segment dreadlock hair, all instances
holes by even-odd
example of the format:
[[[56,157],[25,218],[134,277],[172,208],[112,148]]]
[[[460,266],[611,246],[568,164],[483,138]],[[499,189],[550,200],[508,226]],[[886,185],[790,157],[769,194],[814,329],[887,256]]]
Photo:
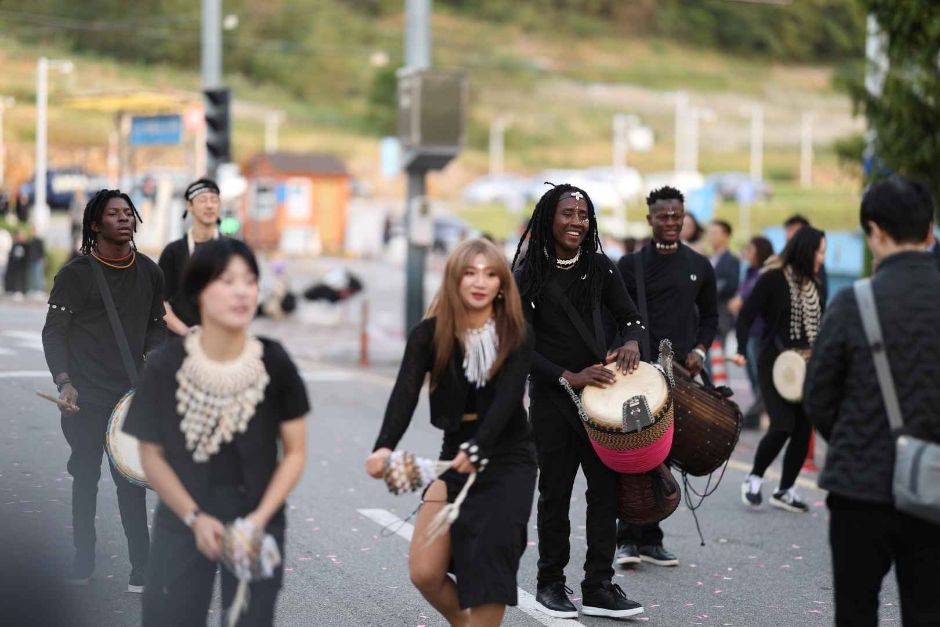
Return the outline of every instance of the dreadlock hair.
[[[136,223],[143,223],[140,215],[128,194],[124,193],[117,189],[100,189],[85,206],[83,217],[82,239],[80,251],[85,255],[90,254],[97,246],[97,235],[92,228],[92,224],[100,224],[104,210],[110,200],[114,198],[120,198],[126,201],[133,212],[136,219],[134,229],[136,233]]]
[[[646,199],[646,203],[649,208],[657,202],[661,200],[677,200],[682,203],[684,203],[684,196],[679,190],[670,186],[664,186],[653,190],[652,190]]]
[[[538,301],[543,288],[547,283],[556,264],[555,244],[553,234],[553,225],[559,200],[565,192],[580,192],[586,200],[589,218],[589,227],[581,246],[582,257],[575,271],[582,275],[583,280],[576,280],[571,289],[570,298],[572,303],[584,310],[589,310],[600,300],[605,278],[602,263],[606,259],[599,236],[594,204],[584,189],[565,183],[552,186],[539,200],[521,238],[512,262],[512,269],[519,272],[519,285],[523,303]],[[527,236],[529,237],[525,253],[523,253]]]

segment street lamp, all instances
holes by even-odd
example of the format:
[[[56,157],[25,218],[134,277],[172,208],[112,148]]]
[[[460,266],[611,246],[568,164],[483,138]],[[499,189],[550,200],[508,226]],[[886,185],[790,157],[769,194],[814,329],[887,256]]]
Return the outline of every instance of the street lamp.
[[[72,72],[75,65],[69,60],[49,59],[41,56],[37,63],[37,80],[36,103],[37,112],[36,129],[36,159],[34,185],[34,200],[32,216],[32,222],[36,229],[37,234],[43,234],[50,221],[50,212],[47,202],[47,122],[48,72],[50,68],[65,74]]]
[[[5,183],[5,147],[3,130],[4,130],[3,124],[4,112],[6,108],[12,108],[15,104],[15,99],[11,97],[0,96],[0,191]]]

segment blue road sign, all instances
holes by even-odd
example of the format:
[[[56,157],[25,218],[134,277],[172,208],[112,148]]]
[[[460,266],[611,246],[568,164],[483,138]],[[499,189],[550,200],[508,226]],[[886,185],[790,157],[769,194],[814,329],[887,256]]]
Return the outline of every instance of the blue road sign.
[[[178,115],[160,115],[156,116],[136,116],[132,118],[129,141],[130,145],[138,146],[157,145],[175,145],[180,143],[182,138],[182,117]]]

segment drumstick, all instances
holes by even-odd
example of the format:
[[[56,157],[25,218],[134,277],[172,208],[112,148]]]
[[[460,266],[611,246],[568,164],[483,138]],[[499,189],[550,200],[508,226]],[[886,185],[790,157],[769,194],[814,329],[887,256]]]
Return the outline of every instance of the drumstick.
[[[73,410],[78,411],[79,407],[68,402],[62,400],[57,397],[38,391],[34,392],[39,397],[57,404],[60,408],[68,410]]]

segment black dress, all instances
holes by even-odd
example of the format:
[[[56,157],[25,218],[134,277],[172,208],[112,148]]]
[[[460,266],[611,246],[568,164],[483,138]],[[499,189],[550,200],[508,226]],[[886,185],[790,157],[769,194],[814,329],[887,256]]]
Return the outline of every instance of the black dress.
[[[271,378],[245,432],[239,433],[206,462],[195,462],[180,429],[181,416],[176,411],[177,374],[186,356],[182,338],[173,338],[149,358],[124,424],[124,431],[143,441],[163,445],[165,458],[200,509],[226,523],[250,513],[258,506],[278,465],[279,430],[282,422],[304,417],[310,409],[304,384],[295,366],[280,343],[262,338],[264,367]],[[161,501],[154,516],[152,549],[143,602],[143,626],[204,624],[212,594],[216,566],[197,551],[192,531]],[[246,613],[238,625],[272,625],[274,607],[283,576],[282,567],[277,567],[274,578],[250,584],[251,599]],[[266,529],[277,541],[283,557],[286,520],[282,507],[272,518]],[[222,571],[222,603],[226,608],[233,599],[236,581],[224,566]]]
[[[766,406],[772,429],[788,432],[792,432],[797,421],[806,417],[801,403],[793,403],[782,398],[773,383],[773,364],[780,353],[788,349],[810,349],[810,344],[801,331],[799,339],[791,339],[791,310],[790,287],[782,269],[772,269],[761,275],[748,299],[744,303],[738,317],[736,328],[739,354],[744,354],[751,327],[757,318],[764,319],[765,325],[761,339],[757,366],[758,384]],[[824,306],[821,299],[820,306]]]
[[[452,569],[457,581],[460,608],[470,608],[488,604],[517,605],[516,577],[520,560],[527,544],[527,527],[532,505],[537,471],[535,452],[523,400],[526,380],[531,363],[534,338],[529,331],[522,345],[510,355],[495,375],[483,388],[477,389],[467,380],[462,367],[463,353],[458,342],[449,367],[430,394],[432,423],[445,431],[440,460],[455,458],[463,441],[479,445],[481,458],[489,458],[485,471],[480,472],[461,507],[459,516],[450,529]],[[381,431],[374,448],[395,448],[409,425],[425,379],[433,364],[435,319],[421,321],[410,333],[398,377],[388,404]],[[470,475],[449,471],[440,476],[447,486],[448,501],[452,502]],[[462,416],[468,413],[478,413],[478,420],[463,423]]]

